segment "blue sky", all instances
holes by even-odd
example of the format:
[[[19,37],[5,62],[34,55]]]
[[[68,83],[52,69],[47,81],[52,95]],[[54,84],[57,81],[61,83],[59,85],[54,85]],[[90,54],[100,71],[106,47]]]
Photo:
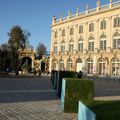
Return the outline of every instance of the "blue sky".
[[[85,10],[85,7],[87,3],[91,6],[89,7],[92,8],[96,7],[96,1],[98,0],[0,0],[0,43],[7,43],[8,39],[8,35],[7,34],[13,26],[18,25],[25,30],[26,30],[31,33],[31,37],[29,38],[30,44],[34,46],[35,49],[39,42],[45,44],[45,47],[46,45],[48,52],[50,49],[50,36],[51,30],[50,32],[50,27],[52,20],[52,16],[54,16],[55,15],[58,19],[61,13],[65,16],[67,16],[68,9],[69,10],[73,13],[75,13],[77,7],[80,7],[80,10],[83,11]],[[101,4],[108,4],[109,2],[109,0],[101,0]],[[118,0],[113,0],[116,1]]]

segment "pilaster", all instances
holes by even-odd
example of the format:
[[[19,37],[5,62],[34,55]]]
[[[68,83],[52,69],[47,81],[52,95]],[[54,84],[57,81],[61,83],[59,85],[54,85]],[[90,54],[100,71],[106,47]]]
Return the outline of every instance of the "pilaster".
[[[112,47],[111,45],[113,44],[111,44],[112,40],[112,31],[111,33],[112,29],[112,25],[111,27],[112,21],[112,17],[111,16],[109,17],[108,18],[106,22],[107,22],[108,28],[106,28],[107,30],[107,43],[106,48],[107,46],[107,52],[110,52]]]
[[[78,25],[75,25],[74,30],[74,48],[75,54],[78,50],[78,43],[77,45],[78,41],[77,43],[78,39],[77,37],[78,31]]]

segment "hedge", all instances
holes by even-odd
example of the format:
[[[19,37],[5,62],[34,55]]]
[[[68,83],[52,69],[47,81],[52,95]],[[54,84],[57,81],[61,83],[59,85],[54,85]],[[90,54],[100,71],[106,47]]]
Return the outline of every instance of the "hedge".
[[[57,89],[58,97],[61,97],[61,93],[62,85],[62,79],[66,77],[73,78],[77,78],[77,72],[71,71],[58,71],[58,75],[57,84]]]
[[[96,120],[120,120],[120,100],[114,101],[105,101],[91,100],[93,101],[89,100],[83,100],[83,103],[93,111],[96,115]]]
[[[94,81],[86,80],[81,80],[77,78],[65,78],[66,82],[65,94],[64,103],[64,112],[78,112],[78,101],[81,100],[87,100],[85,99],[93,100],[94,96]]]

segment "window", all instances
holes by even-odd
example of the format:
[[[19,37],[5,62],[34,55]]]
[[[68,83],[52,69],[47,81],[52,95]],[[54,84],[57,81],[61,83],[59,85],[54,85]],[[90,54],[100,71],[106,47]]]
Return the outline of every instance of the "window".
[[[83,39],[81,37],[78,42],[78,51],[83,51]]]
[[[53,60],[52,61],[52,68],[53,70],[57,70],[57,60],[55,59]]]
[[[56,42],[54,45],[54,53],[57,53],[58,49],[58,44]]]
[[[106,21],[104,20],[102,21],[101,22],[101,27],[100,28],[101,30],[106,29]]]
[[[61,46],[61,52],[64,53],[65,51],[65,41],[62,41]]]
[[[58,32],[56,30],[55,33],[54,37],[57,38],[58,36]]]
[[[74,28],[70,28],[70,35],[73,35],[74,33]]]
[[[68,59],[67,64],[67,70],[70,71],[72,70],[73,64],[72,60],[70,59]]]
[[[114,17],[114,27],[120,27],[120,17],[116,17],[115,19]]]
[[[120,49],[120,35],[117,31],[113,36],[113,49]]]
[[[74,50],[74,42],[71,38],[69,45],[69,52],[73,52]]]
[[[60,70],[64,70],[64,61],[61,59],[59,63],[60,63]]]
[[[80,25],[79,28],[79,34],[82,33],[83,33],[83,25]]]
[[[87,61],[87,74],[92,74],[93,72],[93,61],[90,57]]]
[[[100,50],[106,50],[106,37],[103,33],[103,35],[101,35],[100,40],[100,47],[99,45]]]
[[[65,29],[63,29],[62,32],[62,37],[66,36],[65,35]]]
[[[113,58],[112,61],[112,66],[111,64],[112,68],[111,70],[113,71],[111,71],[113,76],[119,76],[120,74],[120,60],[117,58]]]
[[[88,45],[88,51],[94,51],[94,38],[92,36],[89,38]]]
[[[98,69],[99,67],[99,75],[105,75],[105,60],[102,58],[100,58],[98,62],[99,62]]]
[[[91,23],[89,25],[89,32],[95,31],[94,30],[94,25],[95,24]]]

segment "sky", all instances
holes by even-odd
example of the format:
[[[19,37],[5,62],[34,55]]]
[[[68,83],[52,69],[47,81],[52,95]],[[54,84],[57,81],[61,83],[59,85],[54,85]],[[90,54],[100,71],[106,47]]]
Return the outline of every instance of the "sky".
[[[68,15],[67,14],[69,10],[74,14],[76,13],[76,8],[79,7],[80,9],[80,11],[85,11],[86,5],[87,4],[89,4],[90,8],[91,9],[96,7],[96,1],[98,0],[0,0],[0,44],[9,42],[8,41],[8,37],[7,33],[10,32],[10,31],[12,27],[17,25],[19,26],[26,31],[28,31],[31,35],[29,38],[29,42],[34,48],[34,49],[39,45],[37,44],[42,43],[47,47],[47,51],[50,51],[50,39],[51,29],[52,17],[55,16],[58,18],[59,18],[61,13],[64,17]],[[110,3],[109,2],[109,0],[101,0],[101,3],[102,5]],[[114,0],[112,1],[116,1],[118,0]]]

